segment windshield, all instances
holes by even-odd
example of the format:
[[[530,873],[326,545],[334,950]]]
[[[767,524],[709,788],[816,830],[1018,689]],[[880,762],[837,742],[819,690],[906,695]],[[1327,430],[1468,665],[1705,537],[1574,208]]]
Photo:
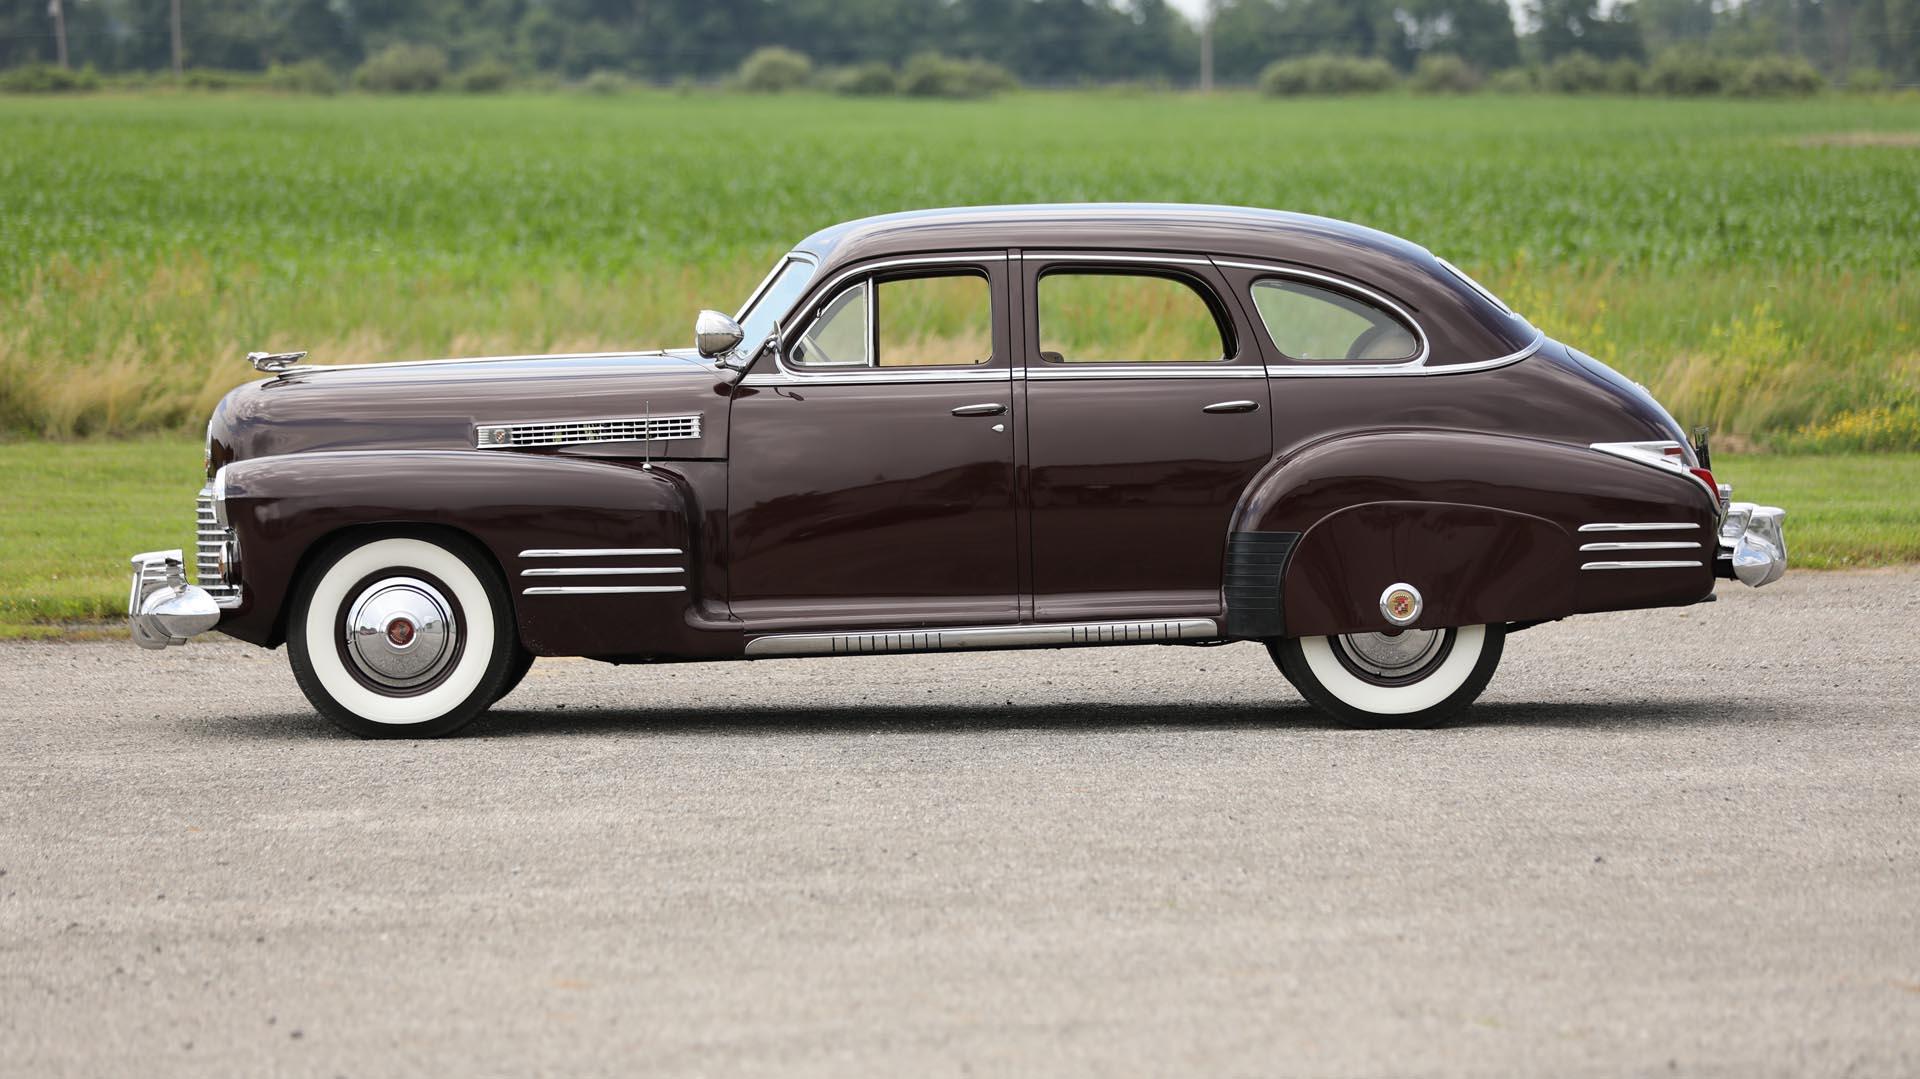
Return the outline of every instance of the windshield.
[[[775,320],[784,316],[803,292],[816,267],[810,260],[789,256],[771,272],[736,318],[744,332],[739,354],[744,357],[753,357],[772,331]]]

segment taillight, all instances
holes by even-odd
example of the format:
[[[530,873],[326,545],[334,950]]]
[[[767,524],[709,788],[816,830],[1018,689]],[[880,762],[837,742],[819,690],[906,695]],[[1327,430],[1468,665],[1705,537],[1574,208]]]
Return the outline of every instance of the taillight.
[[[1703,482],[1717,506],[1720,502],[1719,487],[1712,472],[1706,467],[1691,467],[1687,470],[1696,478]]]

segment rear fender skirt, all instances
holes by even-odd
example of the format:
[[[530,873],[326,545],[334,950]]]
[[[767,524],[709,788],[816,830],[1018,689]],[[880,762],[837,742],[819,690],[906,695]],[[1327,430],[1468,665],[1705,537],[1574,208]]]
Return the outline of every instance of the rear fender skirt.
[[[226,469],[228,515],[247,555],[243,569],[246,605],[223,622],[221,630],[254,643],[277,646],[300,566],[320,545],[350,529],[446,529],[470,536],[492,554],[507,581],[522,642],[535,655],[670,654],[737,655],[742,637],[701,602],[710,583],[699,562],[699,540],[689,526],[695,508],[692,485],[666,464],[591,461],[542,455],[402,450],[306,453],[244,460]]]
[[[1250,486],[1236,512],[1231,535],[1300,533],[1300,539],[1286,559],[1279,602],[1288,636],[1392,629],[1378,607],[1383,589],[1394,583],[1412,583],[1425,600],[1417,625],[1424,627],[1554,619],[1578,612],[1689,604],[1713,590],[1711,567],[1614,574],[1580,573],[1578,527],[1593,521],[1676,521],[1698,524],[1704,535],[1713,535],[1712,513],[1691,481],[1577,446],[1540,439],[1448,431],[1385,431],[1326,440],[1272,463]]]

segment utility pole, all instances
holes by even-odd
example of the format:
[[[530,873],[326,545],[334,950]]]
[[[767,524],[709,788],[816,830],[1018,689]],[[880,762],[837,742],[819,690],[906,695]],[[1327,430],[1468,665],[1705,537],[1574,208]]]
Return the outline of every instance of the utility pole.
[[[181,7],[181,0],[171,0],[171,46],[173,71],[177,82],[181,81],[183,74],[183,53]]]
[[[1202,15],[1200,50],[1200,90],[1202,94],[1212,94],[1214,87],[1213,31],[1217,8],[1217,0],[1207,0]]]
[[[48,10],[55,23],[57,57],[59,69],[65,70],[69,68],[68,46],[63,4],[61,0],[49,0]]]

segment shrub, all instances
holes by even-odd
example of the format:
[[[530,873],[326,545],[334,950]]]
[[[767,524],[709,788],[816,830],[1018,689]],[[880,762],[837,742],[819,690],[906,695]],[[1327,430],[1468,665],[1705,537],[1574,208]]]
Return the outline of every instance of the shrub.
[[[1262,71],[1259,82],[1260,91],[1270,96],[1287,96],[1301,94],[1341,94],[1379,92],[1392,87],[1395,77],[1392,68],[1383,60],[1320,54],[1309,57],[1277,61]]]
[[[1742,67],[1732,86],[1733,92],[1741,96],[1758,97],[1807,96],[1818,92],[1825,83],[1818,71],[1802,57],[1768,56],[1751,60]]]
[[[1608,73],[1605,65],[1588,53],[1577,51],[1560,57],[1546,68],[1544,74],[1544,87],[1557,93],[1579,94],[1602,92],[1608,88]]]
[[[274,64],[267,71],[263,82],[270,89],[290,93],[330,95],[338,91],[338,80],[334,72],[322,61],[311,59],[289,64]]]
[[[778,93],[803,87],[811,80],[813,63],[804,54],[779,46],[766,46],[756,50],[743,61],[738,70],[737,76],[740,88],[753,92]]]
[[[404,44],[394,44],[365,61],[355,73],[355,83],[362,89],[377,93],[398,93],[429,92],[438,89],[447,79],[448,63],[445,53],[436,47]]]
[[[1888,73],[1878,68],[1867,66],[1853,68],[1847,72],[1844,84],[1846,90],[1854,92],[1882,92],[1892,88],[1892,80]]]
[[[579,85],[579,89],[585,93],[598,96],[613,96],[626,93],[630,88],[630,83],[627,77],[619,72],[607,69],[595,69]]]
[[[835,93],[860,96],[893,94],[899,89],[898,79],[890,66],[879,61],[849,67],[836,69],[828,73],[824,81],[825,86]]]
[[[1677,48],[1661,53],[1649,67],[1644,84],[1645,88],[1653,92],[1678,96],[1697,96],[1719,93],[1727,89],[1732,80],[1729,63],[1697,49]]]
[[[1476,89],[1482,81],[1479,73],[1457,55],[1442,53],[1422,56],[1414,71],[1411,82],[1413,89],[1422,93],[1467,93]]]
[[[0,71],[0,92],[25,94],[30,93],[60,93],[87,92],[99,88],[99,78],[91,67],[77,71],[44,64],[33,64],[7,71]]]
[[[264,76],[259,73],[209,68],[189,68],[183,74],[182,85],[188,89],[219,92],[223,91],[253,89],[264,85]]]
[[[1521,94],[1534,92],[1538,87],[1535,70],[1528,68],[1511,68],[1495,73],[1487,82],[1488,89],[1496,93],[1509,94]]]
[[[453,88],[460,92],[471,94],[502,92],[514,82],[514,72],[508,65],[498,59],[487,58],[478,61],[461,70],[453,79]]]
[[[1606,88],[1609,93],[1620,94],[1636,94],[1641,91],[1645,73],[1642,65],[1631,59],[1621,58],[1608,64],[1606,68]]]
[[[903,67],[898,79],[899,91],[912,96],[964,99],[987,97],[999,92],[1018,88],[1018,80],[1006,69],[989,61],[956,59],[934,52],[922,52],[911,57]]]

